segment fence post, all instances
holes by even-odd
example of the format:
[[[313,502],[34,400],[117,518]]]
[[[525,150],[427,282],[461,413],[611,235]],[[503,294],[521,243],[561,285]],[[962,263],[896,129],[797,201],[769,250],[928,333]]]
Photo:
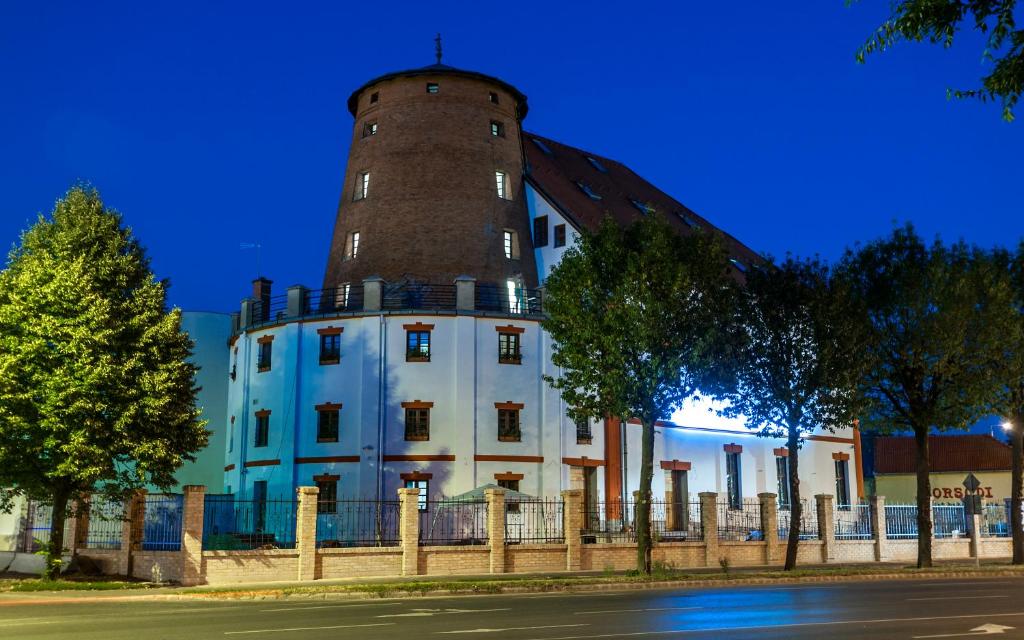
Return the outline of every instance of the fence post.
[[[188,485],[182,488],[184,495],[182,513],[181,556],[182,567],[181,576],[181,585],[186,586],[193,586],[205,583],[202,555],[202,547],[204,523],[205,499],[205,493],[206,487],[201,485]]]
[[[581,567],[581,547],[582,543],[581,532],[583,528],[583,491],[579,489],[570,489],[561,491],[563,502],[563,527],[564,537],[567,549],[566,556],[566,571],[579,571]]]
[[[888,560],[887,537],[887,523],[885,507],[885,497],[876,495],[869,498],[873,528],[873,537],[875,545],[875,560],[879,562]]]
[[[777,506],[777,494],[768,492],[758,494],[760,505],[761,528],[766,545],[766,564],[770,564],[778,560],[779,556],[778,550],[779,544]]]
[[[142,522],[144,514],[147,491],[142,489],[133,493],[123,506],[124,508],[121,531],[121,542],[115,565],[115,574],[131,577],[132,573],[133,556],[140,546],[142,535]]]
[[[298,555],[298,572],[297,579],[301,581],[316,580],[316,550],[318,486],[301,486],[296,488],[298,502],[297,506],[295,538]]]
[[[966,515],[969,519],[970,533],[970,557],[975,559],[976,561],[980,561],[980,539],[981,517],[978,513]]]
[[[490,558],[489,567],[490,573],[504,573],[506,558],[505,532],[506,506],[504,489],[489,488],[485,490],[485,499],[487,503],[487,519],[488,541],[490,549]]]
[[[815,496],[820,538],[822,542],[822,562],[827,563],[834,559],[835,532],[834,523],[834,510],[833,496],[829,494],[818,494]]]
[[[719,561],[719,546],[717,508],[718,493],[714,492],[699,492],[701,511],[701,521],[705,546],[705,566],[714,567]]]
[[[402,575],[418,575],[419,569],[419,510],[418,501],[420,488],[398,488],[400,506],[399,523],[399,531],[403,555],[402,562]]]

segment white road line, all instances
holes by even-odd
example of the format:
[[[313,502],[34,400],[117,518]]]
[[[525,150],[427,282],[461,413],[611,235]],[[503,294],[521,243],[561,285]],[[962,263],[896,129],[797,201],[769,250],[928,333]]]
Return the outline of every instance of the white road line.
[[[381,603],[342,604],[330,605],[301,606],[285,608],[267,609],[261,609],[260,612],[275,612],[296,611],[318,609],[343,608],[365,607],[376,606],[396,606],[403,603],[397,602],[383,602]]]
[[[976,599],[1008,598],[1009,598],[1009,595],[985,595],[983,596],[959,596],[937,597],[915,598],[907,598],[906,601],[932,601],[953,600]]]
[[[579,624],[549,625],[541,626],[501,628],[484,628],[435,632],[435,634],[459,634],[482,633],[491,633],[504,632],[516,630],[531,630],[588,626],[590,625],[581,623]]]
[[[415,609],[411,612],[398,614],[387,614],[374,616],[377,618],[414,617],[431,617],[437,615],[452,615],[472,613],[479,613],[503,611],[507,611],[511,608],[496,608],[492,609]]]
[[[692,610],[701,609],[704,607],[693,606],[695,607],[673,607],[651,608],[619,609],[613,609],[593,611],[574,612],[574,615],[588,615],[610,613],[641,612],[666,611],[677,610]]]
[[[984,578],[975,579],[975,580],[960,582],[925,582],[915,585],[921,587],[936,587],[953,586],[957,587],[974,586],[982,586],[1006,584],[1021,584],[1021,581],[992,580],[988,580]]]
[[[946,616],[853,620],[781,624],[777,625],[761,625],[703,628],[674,629],[666,630],[630,632],[576,636],[569,636],[542,638],[534,638],[529,640],[584,640],[594,638],[618,638],[663,635],[720,632],[728,632],[793,628],[817,626],[835,626],[861,624],[873,624],[946,620],[1009,617],[1024,617],[1024,612],[1014,612],[1010,613],[972,614],[953,616]]]
[[[0,629],[5,629],[10,627],[21,626],[35,625],[48,624],[55,624],[60,621],[20,621],[18,622],[8,622],[0,623]]]
[[[301,631],[321,630],[374,627],[387,626],[393,625],[397,623],[373,623],[369,624],[342,625],[311,627],[285,628],[232,631],[224,632],[224,635],[258,634],[261,633],[275,633]]]

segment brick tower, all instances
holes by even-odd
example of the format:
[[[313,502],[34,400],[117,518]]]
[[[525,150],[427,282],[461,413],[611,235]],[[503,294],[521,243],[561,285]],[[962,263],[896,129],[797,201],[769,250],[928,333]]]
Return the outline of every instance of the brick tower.
[[[459,275],[470,275],[482,283],[500,284],[514,279],[526,287],[537,287],[537,273],[530,236],[523,182],[524,157],[520,124],[527,111],[526,97],[507,82],[482,74],[439,64],[388,74],[369,81],[351,94],[347,106],[355,118],[352,141],[323,286],[330,289],[345,283],[358,284],[368,276],[379,276],[390,282],[410,281],[434,284],[450,284]]]

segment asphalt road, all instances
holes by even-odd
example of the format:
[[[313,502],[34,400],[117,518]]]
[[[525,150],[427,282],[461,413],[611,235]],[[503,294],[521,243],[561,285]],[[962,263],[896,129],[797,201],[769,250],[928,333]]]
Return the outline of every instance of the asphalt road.
[[[996,578],[991,579],[873,582],[562,594],[501,595],[359,601],[279,601],[53,602],[15,605],[0,600],[0,639],[141,640],[353,639],[456,640],[460,638],[490,640],[583,640],[593,638],[706,638],[913,639],[988,636],[993,640],[1024,637],[1024,579]]]

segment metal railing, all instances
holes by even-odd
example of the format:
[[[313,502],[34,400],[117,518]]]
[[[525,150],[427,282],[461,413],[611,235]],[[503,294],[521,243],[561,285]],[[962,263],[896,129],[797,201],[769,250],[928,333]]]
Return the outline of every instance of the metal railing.
[[[110,500],[96,495],[89,504],[88,530],[85,540],[85,547],[93,549],[120,549],[124,525],[126,517],[124,505],[119,501]]]
[[[283,320],[287,314],[287,295],[275,295],[265,299],[256,299],[252,302],[250,324],[252,325]]]
[[[305,316],[326,315],[339,313],[359,311],[363,309],[364,303],[364,290],[362,285],[353,284],[340,287],[306,291],[303,314]]]
[[[557,498],[552,500],[533,500],[514,502],[506,502],[505,525],[505,538],[506,544],[564,543],[563,520],[563,502]]]
[[[237,500],[233,495],[206,495],[204,513],[203,548],[210,550],[229,550],[295,548],[297,501],[293,499]]]
[[[317,524],[316,533],[318,547],[325,548],[378,546],[396,546],[400,541],[399,532],[400,514],[398,501],[385,501],[340,500],[318,502]]]
[[[818,521],[816,505],[807,500],[801,500],[801,504],[799,528],[799,540],[812,540],[820,538],[820,529]],[[779,539],[788,540],[792,516],[792,509],[779,506],[777,513],[777,526]]]
[[[964,538],[970,535],[966,512],[963,504],[935,504],[932,508],[933,532],[935,538]]]
[[[1008,505],[997,503],[985,503],[982,509],[980,535],[987,537],[1009,537],[1011,534],[1009,516],[1010,510]]]
[[[749,541],[764,540],[764,534],[761,521],[761,506],[759,501],[749,500],[744,500],[737,510],[727,501],[719,500],[717,504],[718,528],[718,536],[720,540],[743,541]]]
[[[611,500],[594,502],[584,506],[582,535],[584,543],[631,543],[637,541],[636,524],[636,503],[632,501]],[[701,520],[700,502],[690,501],[668,502],[652,500],[650,516],[652,538],[664,541],[698,541],[703,539],[703,530]]]
[[[181,547],[182,520],[183,514],[183,494],[150,494],[145,496],[142,532],[142,549],[147,550],[178,551]]]
[[[859,503],[848,505],[836,505],[834,513],[834,535],[836,539],[845,540],[869,540],[873,538],[872,513],[869,503]]]
[[[542,290],[521,288],[511,291],[505,286],[498,284],[476,283],[475,306],[476,310],[494,312],[515,315],[539,315],[543,313]]]
[[[16,544],[16,550],[26,552],[36,552],[49,542],[51,538],[52,514],[52,506],[32,500],[28,502],[26,515],[23,526]],[[69,538],[71,519],[69,517],[65,519],[63,549],[70,549],[71,542]],[[69,515],[71,506],[69,503]]]
[[[427,501],[425,510],[420,512],[419,545],[486,545],[488,540],[487,523],[487,503],[482,501],[441,500]]]
[[[703,540],[703,527],[701,517],[701,506],[700,501],[680,500],[678,501],[652,501],[651,512],[652,532],[656,540],[667,542],[692,541],[698,541]]]
[[[409,309],[424,310],[453,310],[456,306],[456,285],[450,285],[415,283],[384,284],[381,303],[382,309],[389,310],[405,310]]]
[[[917,538],[918,532],[918,524],[917,520],[918,510],[916,505],[885,504],[886,524],[886,537],[890,539],[908,539]]]

